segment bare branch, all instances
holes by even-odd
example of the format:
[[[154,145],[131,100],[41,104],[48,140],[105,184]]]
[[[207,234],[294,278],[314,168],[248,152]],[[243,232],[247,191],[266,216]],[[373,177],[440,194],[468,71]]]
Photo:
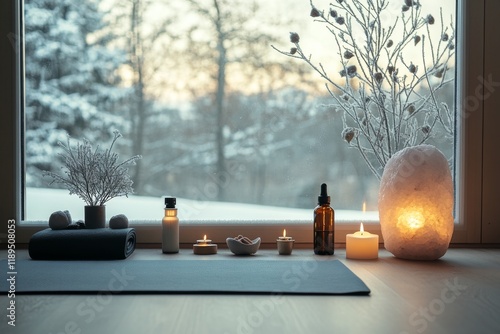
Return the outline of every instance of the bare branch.
[[[332,2],[328,11],[318,10],[310,0],[314,21],[326,25],[336,43],[342,69],[339,76],[331,75],[321,63],[315,63],[301,47],[298,39],[292,42],[294,46],[289,53],[272,47],[277,51],[284,55],[304,62],[325,80],[327,89],[343,113],[342,119],[349,146],[357,148],[370,170],[379,178],[388,159],[399,150],[405,147],[423,143],[433,137],[432,133],[443,129],[446,135],[453,136],[453,115],[447,104],[440,101],[437,92],[448,84],[452,83],[454,79],[446,76],[448,65],[454,58],[454,39],[453,16],[449,27],[445,27],[442,11],[440,13],[441,35],[436,37],[436,31],[429,27],[437,23],[431,14],[422,15],[422,6],[419,2],[411,6],[405,6],[399,14],[390,13],[385,17],[394,17],[393,21],[380,18],[388,9],[388,1],[372,0],[361,1],[357,0]],[[350,133],[347,129],[354,129],[355,141]],[[335,87],[338,93],[333,92],[331,87]]]

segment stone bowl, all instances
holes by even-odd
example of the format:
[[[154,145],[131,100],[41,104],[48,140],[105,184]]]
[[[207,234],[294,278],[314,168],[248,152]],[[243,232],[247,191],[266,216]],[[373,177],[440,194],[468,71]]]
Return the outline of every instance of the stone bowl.
[[[261,237],[256,237],[258,238],[252,239],[250,244],[248,244],[234,238],[228,238],[227,237],[226,242],[227,245],[233,254],[237,255],[250,255],[256,253],[260,246],[261,241]]]

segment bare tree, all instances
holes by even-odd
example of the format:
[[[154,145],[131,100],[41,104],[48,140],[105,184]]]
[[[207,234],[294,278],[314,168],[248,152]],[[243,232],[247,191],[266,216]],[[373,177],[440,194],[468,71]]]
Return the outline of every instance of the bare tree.
[[[200,18],[188,32],[189,54],[185,59],[197,68],[193,69],[193,78],[197,88],[203,82],[212,92],[214,124],[215,160],[215,177],[218,181],[218,200],[227,200],[224,186],[227,173],[227,158],[226,149],[228,139],[224,132],[228,127],[228,116],[230,112],[227,102],[228,93],[248,90],[249,86],[243,87],[234,78],[244,76],[247,80],[245,85],[255,81],[262,70],[267,71],[264,81],[272,80],[273,75],[283,75],[285,68],[279,63],[266,62],[265,55],[270,53],[270,44],[278,39],[271,32],[281,22],[264,22],[258,19],[260,8],[256,2],[242,1],[214,0],[210,2],[202,2],[194,0],[188,0],[191,8]],[[201,73],[211,73],[207,81]],[[194,93],[198,95],[200,90],[192,88]]]
[[[135,167],[132,178],[137,193],[144,193],[145,174],[144,166],[151,163],[148,145],[152,139],[148,135],[153,125],[151,119],[156,114],[155,103],[165,84],[165,79],[159,79],[160,74],[169,53],[169,42],[175,39],[175,35],[170,29],[174,19],[172,14],[162,15],[160,19],[151,20],[151,8],[157,4],[150,0],[131,0],[126,2],[117,2],[113,8],[115,23],[115,29],[123,30],[129,28],[125,31],[120,31],[120,35],[124,36],[123,43],[128,51],[128,67],[124,71],[130,78],[130,84],[132,91],[127,104],[123,106],[129,113],[130,127],[128,136],[131,140],[131,152],[141,152],[145,157],[144,161],[139,161]]]

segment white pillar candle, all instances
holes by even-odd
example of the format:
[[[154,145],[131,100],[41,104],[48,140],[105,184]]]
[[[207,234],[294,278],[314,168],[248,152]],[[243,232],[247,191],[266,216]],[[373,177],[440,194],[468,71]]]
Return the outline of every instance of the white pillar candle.
[[[346,239],[346,258],[351,259],[357,259],[364,260],[377,259],[378,257],[379,236],[365,231],[364,230],[362,222],[360,226],[360,231],[358,231],[353,234],[347,234]]]

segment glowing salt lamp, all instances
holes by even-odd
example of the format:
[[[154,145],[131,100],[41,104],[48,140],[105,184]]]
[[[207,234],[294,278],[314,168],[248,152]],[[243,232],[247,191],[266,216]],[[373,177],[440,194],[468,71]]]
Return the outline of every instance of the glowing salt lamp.
[[[452,179],[448,161],[440,151],[431,145],[420,145],[413,147],[405,148],[391,157],[385,167],[381,182],[379,194],[379,210],[381,229],[385,248],[398,258],[417,260],[434,260],[443,256],[447,251],[453,232],[454,225],[453,212],[453,206],[454,200]]]

